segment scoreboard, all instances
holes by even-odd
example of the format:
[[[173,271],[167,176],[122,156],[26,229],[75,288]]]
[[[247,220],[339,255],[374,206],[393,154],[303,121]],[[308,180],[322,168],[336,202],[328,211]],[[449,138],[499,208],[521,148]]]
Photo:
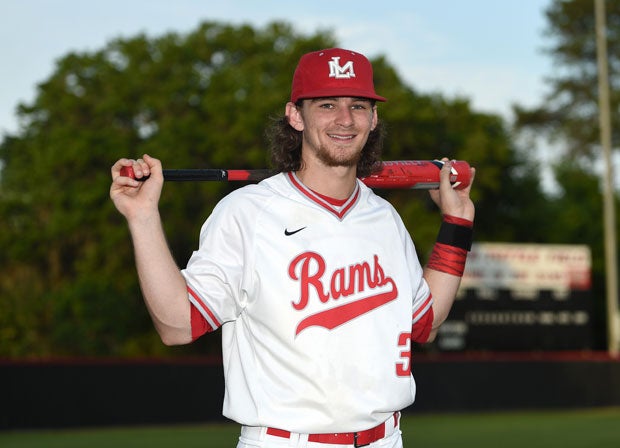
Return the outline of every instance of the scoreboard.
[[[468,258],[458,295],[448,318],[439,330],[435,345],[442,351],[478,350],[579,350],[592,348],[591,254],[589,247],[584,245],[553,245],[497,243],[474,243]]]

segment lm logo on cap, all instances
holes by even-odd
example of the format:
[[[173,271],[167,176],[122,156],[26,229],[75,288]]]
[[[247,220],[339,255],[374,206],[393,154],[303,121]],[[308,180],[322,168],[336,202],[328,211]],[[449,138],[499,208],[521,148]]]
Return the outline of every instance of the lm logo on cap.
[[[353,61],[349,61],[342,66],[341,67],[339,63],[340,57],[333,56],[331,61],[328,62],[330,70],[329,78],[333,78],[342,79],[348,79],[356,76],[355,75],[353,64]]]

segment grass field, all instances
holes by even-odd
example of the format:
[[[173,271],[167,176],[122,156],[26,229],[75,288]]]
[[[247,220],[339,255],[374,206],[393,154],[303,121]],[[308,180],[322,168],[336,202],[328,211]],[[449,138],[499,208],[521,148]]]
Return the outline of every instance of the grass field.
[[[403,417],[401,426],[405,448],[442,448],[446,447],[473,448],[615,448],[620,447],[620,407],[588,410],[533,412],[510,412],[433,415],[407,415]],[[237,424],[206,424],[203,425],[70,430],[0,432],[0,448],[204,448],[235,448],[239,430]]]

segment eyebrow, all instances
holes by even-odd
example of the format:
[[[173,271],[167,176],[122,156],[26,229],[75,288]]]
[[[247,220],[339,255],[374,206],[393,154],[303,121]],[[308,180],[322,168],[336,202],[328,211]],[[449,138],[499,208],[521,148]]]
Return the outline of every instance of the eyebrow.
[[[320,97],[318,98],[311,98],[310,100],[311,102],[330,101],[335,101],[339,98],[345,98],[343,97]],[[348,97],[353,99],[354,101],[358,101],[367,102],[372,104],[373,100],[368,98],[358,97]]]

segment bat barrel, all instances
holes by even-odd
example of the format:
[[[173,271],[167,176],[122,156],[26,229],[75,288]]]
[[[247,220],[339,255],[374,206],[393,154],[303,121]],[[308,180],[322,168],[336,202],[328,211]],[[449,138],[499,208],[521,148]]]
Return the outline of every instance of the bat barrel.
[[[365,184],[371,188],[388,189],[435,189],[439,187],[440,171],[445,163],[439,160],[413,160],[411,161],[389,161],[383,162],[383,166],[380,171],[362,179]],[[452,161],[451,176],[450,180],[453,188],[458,189],[466,188],[471,183],[471,174],[470,165],[464,161]]]

